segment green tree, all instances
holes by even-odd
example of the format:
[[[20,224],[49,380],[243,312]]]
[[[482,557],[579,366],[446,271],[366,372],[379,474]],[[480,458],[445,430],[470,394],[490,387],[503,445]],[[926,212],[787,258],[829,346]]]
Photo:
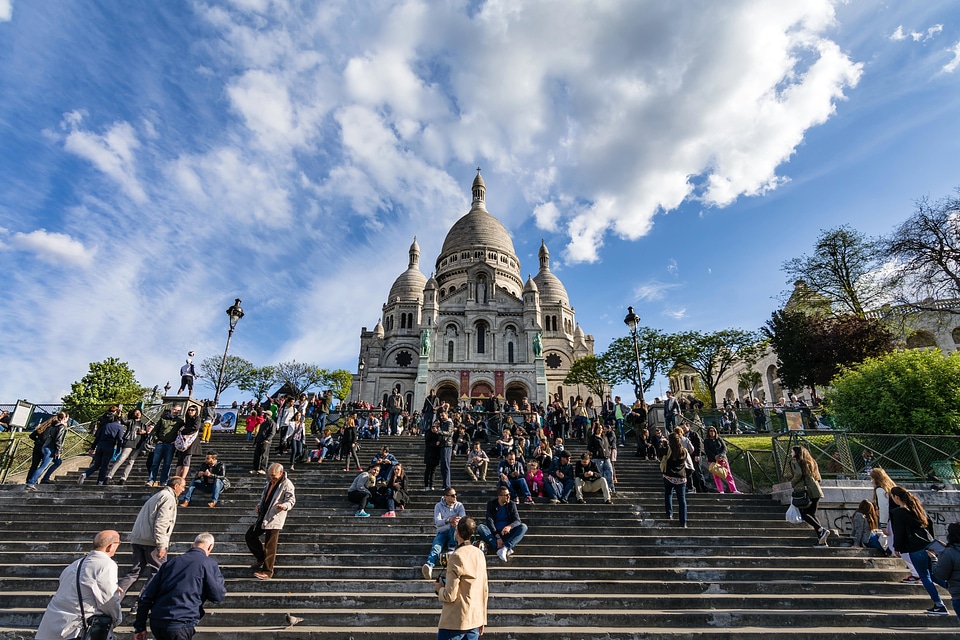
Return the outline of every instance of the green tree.
[[[298,396],[312,388],[319,386],[324,382],[323,370],[313,363],[300,363],[294,360],[289,362],[281,362],[275,366],[277,381],[286,385],[293,396]]]
[[[743,371],[738,374],[738,386],[747,390],[750,398],[755,398],[757,389],[759,388],[762,381],[762,376],[760,372],[751,369],[749,370]]]
[[[879,242],[844,224],[835,229],[821,231],[812,254],[794,258],[783,263],[782,268],[788,275],[790,283],[801,279],[813,291],[831,299],[841,312],[864,317],[866,309],[877,304],[881,298],[884,289],[881,279],[876,274],[881,264]]]
[[[269,365],[262,367],[254,367],[249,371],[247,376],[238,381],[237,385],[240,390],[253,394],[257,402],[266,397],[272,387],[278,380],[275,367]]]
[[[673,338],[677,341],[678,355],[677,364],[689,367],[697,373],[709,393],[711,407],[717,408],[716,389],[720,381],[736,363],[743,361],[752,366],[767,347],[766,343],[757,332],[738,329],[725,329],[709,333],[691,331],[675,334]]]
[[[567,385],[581,385],[587,388],[590,393],[602,399],[609,388],[608,382],[601,373],[602,363],[599,357],[591,355],[580,358],[573,362],[569,371],[563,382]]]
[[[941,351],[909,351],[894,352],[877,358],[871,358],[860,364],[844,371],[833,380],[831,389],[825,393],[825,404],[841,428],[851,431],[870,433],[905,433],[938,435],[945,434],[960,435],[960,355],[956,352],[945,357]]]
[[[778,356],[778,373],[784,388],[795,389],[809,387],[814,397],[818,386],[826,387],[842,368],[849,367],[864,361],[867,357],[875,357],[891,351],[893,344],[893,335],[879,320],[851,315],[836,317],[827,317],[783,310],[774,312],[763,329]]]
[[[240,383],[249,376],[255,367],[251,362],[238,356],[228,355],[226,361],[219,391],[221,393],[225,390]],[[217,393],[217,384],[223,359],[219,356],[212,356],[203,360],[198,368],[199,377],[202,384]]]
[[[111,404],[133,405],[140,401],[149,390],[140,385],[135,377],[135,373],[126,362],[121,361],[117,358],[111,357],[103,361],[90,363],[88,373],[79,381],[72,383],[70,393],[62,397],[63,409],[68,412],[72,418],[80,422],[86,422],[96,418]]]
[[[600,357],[600,372],[610,385],[616,385],[625,382],[631,383],[635,390],[639,389],[642,382],[643,391],[650,391],[658,375],[666,374],[678,358],[679,352],[676,336],[648,327],[639,327],[638,332],[638,344],[642,378],[638,381],[637,370],[637,354],[632,337],[628,336],[615,339]]]
[[[349,397],[352,385],[353,374],[346,370],[340,369],[330,371],[324,370],[324,387],[333,390],[333,395],[342,403]]]

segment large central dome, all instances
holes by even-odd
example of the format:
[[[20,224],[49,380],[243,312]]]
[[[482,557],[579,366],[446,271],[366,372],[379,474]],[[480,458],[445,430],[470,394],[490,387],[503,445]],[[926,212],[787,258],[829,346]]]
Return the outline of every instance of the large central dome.
[[[492,249],[504,253],[516,259],[515,249],[511,237],[502,223],[485,210],[485,187],[482,177],[478,174],[473,183],[473,203],[470,211],[456,222],[449,231],[444,241],[440,256],[447,257],[452,253],[480,248]]]

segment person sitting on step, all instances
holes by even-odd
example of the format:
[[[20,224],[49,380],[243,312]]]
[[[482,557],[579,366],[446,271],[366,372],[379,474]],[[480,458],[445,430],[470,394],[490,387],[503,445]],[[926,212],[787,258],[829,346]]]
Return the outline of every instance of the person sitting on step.
[[[467,472],[473,481],[486,481],[486,477],[489,463],[489,458],[486,452],[482,448],[482,444],[478,441],[473,442],[472,450],[468,457],[466,466]]]
[[[544,488],[551,504],[562,503],[566,504],[575,488],[575,472],[574,467],[570,462],[570,454],[566,451],[561,451],[559,457],[555,459],[548,470]]]
[[[589,452],[584,452],[581,456],[580,460],[576,463],[574,471],[575,479],[575,490],[577,502],[581,504],[585,503],[583,496],[584,493],[602,492],[605,504],[613,504],[610,495],[610,490],[597,464],[592,460]]]
[[[518,503],[522,495],[526,504],[532,504],[533,500],[525,478],[526,472],[524,464],[517,460],[515,452],[511,451],[506,454],[505,459],[500,462],[497,470],[498,480],[498,486],[505,486],[511,491],[514,501]]]
[[[378,480],[386,480],[392,469],[398,462],[397,458],[392,454],[387,446],[383,446],[378,454],[373,457],[371,464],[375,464],[379,466],[380,470],[378,476]]]
[[[496,442],[497,453],[500,458],[504,458],[508,452],[514,450],[515,442],[510,429],[505,428],[502,433],[501,437]]]
[[[180,507],[189,507],[194,491],[201,490],[211,492],[211,501],[207,503],[210,508],[216,507],[220,495],[225,487],[226,476],[224,464],[218,460],[218,453],[211,451],[206,454],[204,463],[191,484],[181,499]]]
[[[350,502],[358,505],[358,509],[355,513],[355,517],[369,517],[370,514],[365,511],[365,508],[372,498],[372,489],[376,486],[377,478],[380,468],[378,464],[372,464],[367,471],[359,473],[355,478],[348,490],[347,497]]]
[[[539,464],[536,460],[532,460],[526,464],[526,474],[525,478],[532,497],[542,497],[544,488],[544,476]]]
[[[453,487],[449,487],[444,492],[443,496],[434,508],[434,517],[433,521],[436,528],[436,533],[432,543],[431,548],[425,563],[421,567],[423,577],[428,581],[432,580],[432,570],[440,558],[441,554],[456,546],[454,532],[460,519],[466,517],[465,508],[457,499],[457,492]]]
[[[527,533],[528,528],[521,520],[516,504],[511,502],[510,493],[506,487],[499,487],[496,498],[487,502],[485,521],[477,526],[477,532],[486,543],[489,550],[496,550],[497,555],[502,562],[506,563],[517,545]]]

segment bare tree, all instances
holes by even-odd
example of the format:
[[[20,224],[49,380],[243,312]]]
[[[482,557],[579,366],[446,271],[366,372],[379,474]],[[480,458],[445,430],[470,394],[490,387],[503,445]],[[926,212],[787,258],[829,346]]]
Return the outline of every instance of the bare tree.
[[[783,263],[782,268],[788,275],[790,281],[803,280],[810,289],[827,297],[843,312],[865,318],[865,310],[878,304],[882,300],[883,286],[876,274],[880,264],[879,242],[844,224],[835,229],[821,231],[812,254],[794,258]]]
[[[960,188],[954,195],[932,202],[927,197],[917,201],[915,212],[881,243],[881,250],[884,257],[893,263],[892,272],[888,282],[896,293],[897,302],[908,305],[918,310],[944,312],[960,314],[955,305],[936,304],[938,300],[960,298]]]

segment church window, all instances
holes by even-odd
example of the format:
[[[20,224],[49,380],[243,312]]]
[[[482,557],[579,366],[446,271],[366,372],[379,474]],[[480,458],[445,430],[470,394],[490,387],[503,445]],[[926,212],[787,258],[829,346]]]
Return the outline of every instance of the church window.
[[[554,369],[558,369],[562,364],[562,359],[560,355],[556,353],[549,353],[545,359],[545,363],[549,368]]]
[[[514,363],[514,343],[509,341],[508,346],[508,363]]]
[[[454,342],[449,340],[447,347],[447,362],[451,364],[454,360]]]
[[[406,328],[406,321],[407,317],[406,314],[401,314],[400,319],[401,317],[401,329]]]
[[[396,357],[396,364],[400,367],[405,367],[409,366],[412,362],[412,357],[410,353],[405,350],[401,350]]]
[[[483,252],[481,251],[475,251],[474,253],[474,257],[475,259],[479,259],[483,257]]]
[[[448,264],[448,260],[446,259],[444,259],[441,263],[441,267],[444,266],[446,266]]]
[[[477,353],[481,354],[485,353],[485,346],[486,340],[487,326],[485,322],[480,322],[476,325],[477,335]]]
[[[452,255],[449,259],[450,262],[456,262],[458,259],[456,255]]]
[[[408,315],[407,313],[407,327],[409,328],[413,328],[414,326],[413,317],[413,313],[409,313]]]
[[[440,291],[440,296],[441,298],[445,296],[446,290],[443,288],[441,288]]]

